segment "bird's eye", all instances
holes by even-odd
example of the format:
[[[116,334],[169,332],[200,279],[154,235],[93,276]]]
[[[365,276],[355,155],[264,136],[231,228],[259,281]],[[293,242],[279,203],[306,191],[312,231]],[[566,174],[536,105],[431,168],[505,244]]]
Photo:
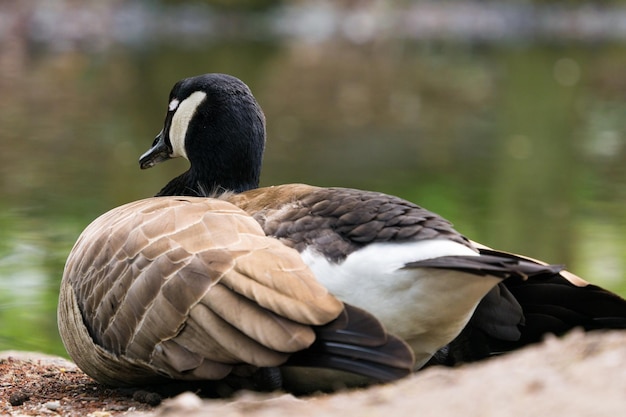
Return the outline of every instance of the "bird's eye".
[[[169,104],[168,108],[170,112],[176,110],[180,102],[178,99],[173,99]]]

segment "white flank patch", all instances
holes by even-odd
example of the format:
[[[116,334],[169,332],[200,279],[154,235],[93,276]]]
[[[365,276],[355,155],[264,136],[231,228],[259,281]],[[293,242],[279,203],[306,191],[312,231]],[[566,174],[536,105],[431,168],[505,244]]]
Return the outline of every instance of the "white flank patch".
[[[169,132],[169,136],[173,151],[171,157],[177,157],[181,156],[188,159],[185,148],[185,137],[191,120],[196,112],[199,105],[203,102],[206,97],[206,92],[198,91],[193,93],[187,98],[178,104],[176,112],[172,118],[172,120]],[[173,100],[170,104],[170,106],[177,100]]]
[[[339,292],[348,294],[353,293],[358,286],[367,284],[360,276],[372,276],[374,280],[378,281],[380,276],[396,275],[403,271],[403,267],[408,263],[445,256],[468,255],[480,256],[476,252],[464,245],[450,240],[423,240],[425,241],[394,243],[374,243],[352,253],[340,264],[332,263],[309,247],[300,254],[308,265],[316,274],[317,279],[334,293]],[[380,284],[395,286],[396,284],[385,279]]]
[[[427,359],[435,350],[448,343],[462,330],[478,303],[487,292],[501,280],[496,278],[471,274],[451,269],[419,268],[403,268],[407,263],[444,256],[480,256],[475,252],[462,244],[447,240],[428,240],[416,242],[371,244],[351,254],[340,264],[331,263],[323,256],[310,248],[300,253],[303,259],[313,271],[319,281],[333,294],[343,301],[367,310],[381,320],[388,330],[408,341],[421,361]]]

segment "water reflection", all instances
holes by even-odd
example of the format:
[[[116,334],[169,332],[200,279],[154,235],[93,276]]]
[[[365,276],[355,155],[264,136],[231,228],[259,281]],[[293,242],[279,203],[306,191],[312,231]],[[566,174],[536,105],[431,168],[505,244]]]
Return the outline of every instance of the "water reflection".
[[[331,40],[319,43],[276,41],[226,41],[182,48],[158,44],[145,49],[117,47],[90,53],[32,48],[28,43],[3,44],[0,66],[0,140],[4,147],[0,157],[0,349],[17,348],[63,353],[56,331],[56,298],[64,260],[78,234],[92,219],[111,207],[153,194],[171,177],[186,168],[183,161],[174,161],[142,173],[136,160],[160,128],[171,83],[183,77],[208,72],[228,72],[248,82],[267,114],[269,139],[262,181],[264,185],[294,182],[373,189],[395,194],[419,203],[451,219],[462,232],[483,243],[559,263],[626,296],[626,128],[626,83],[626,44],[510,44],[423,42],[388,39],[358,44]]]

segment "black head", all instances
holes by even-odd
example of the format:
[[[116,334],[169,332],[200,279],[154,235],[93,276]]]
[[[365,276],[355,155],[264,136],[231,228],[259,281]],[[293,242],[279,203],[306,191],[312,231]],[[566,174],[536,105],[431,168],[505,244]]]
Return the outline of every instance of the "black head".
[[[189,171],[174,179],[158,195],[200,195],[228,190],[238,192],[258,187],[262,158],[265,142],[265,119],[262,111],[248,87],[237,78],[224,74],[206,74],[182,80],[175,84],[170,93],[167,112],[163,129],[156,137],[151,148],[141,156],[139,162],[142,169],[149,168],[162,161],[181,156],[189,160],[191,166]]]

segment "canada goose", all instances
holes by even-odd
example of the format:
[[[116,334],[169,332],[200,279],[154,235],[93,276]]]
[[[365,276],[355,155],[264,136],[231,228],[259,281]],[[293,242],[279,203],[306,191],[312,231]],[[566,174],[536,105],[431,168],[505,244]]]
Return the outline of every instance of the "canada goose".
[[[439,216],[400,198],[374,192],[337,188],[321,188],[299,184],[258,188],[265,137],[265,117],[248,87],[235,77],[223,74],[207,74],[178,81],[171,90],[164,126],[149,149],[140,158],[140,167],[144,169],[171,158],[184,157],[190,162],[189,170],[170,181],[157,195],[214,195],[237,205],[256,219],[266,234],[297,250],[322,284],[341,300],[367,310],[381,320],[388,330],[409,342],[416,356],[416,370],[424,365],[436,352],[434,363],[444,363],[476,359],[520,346],[536,339],[546,332],[561,332],[580,325],[590,327],[626,327],[626,302],[612,293],[587,284],[561,268],[523,257],[493,250],[468,240]],[[543,315],[560,322],[551,329]],[[563,294],[573,293],[575,302],[562,299]],[[471,318],[470,326],[455,340]],[[610,308],[600,308],[609,299]]]
[[[142,385],[173,380],[218,380],[254,367],[320,367],[344,371],[376,381],[389,381],[409,374],[415,361],[408,345],[387,333],[376,319],[366,312],[342,303],[319,284],[296,251],[265,235],[257,222],[244,212],[226,201],[188,197],[163,197],[136,201],[111,210],[95,220],[83,231],[68,257],[61,285],[58,315],[59,330],[68,353],[82,370],[99,382],[116,386]],[[310,384],[301,389],[329,388],[328,385]]]

